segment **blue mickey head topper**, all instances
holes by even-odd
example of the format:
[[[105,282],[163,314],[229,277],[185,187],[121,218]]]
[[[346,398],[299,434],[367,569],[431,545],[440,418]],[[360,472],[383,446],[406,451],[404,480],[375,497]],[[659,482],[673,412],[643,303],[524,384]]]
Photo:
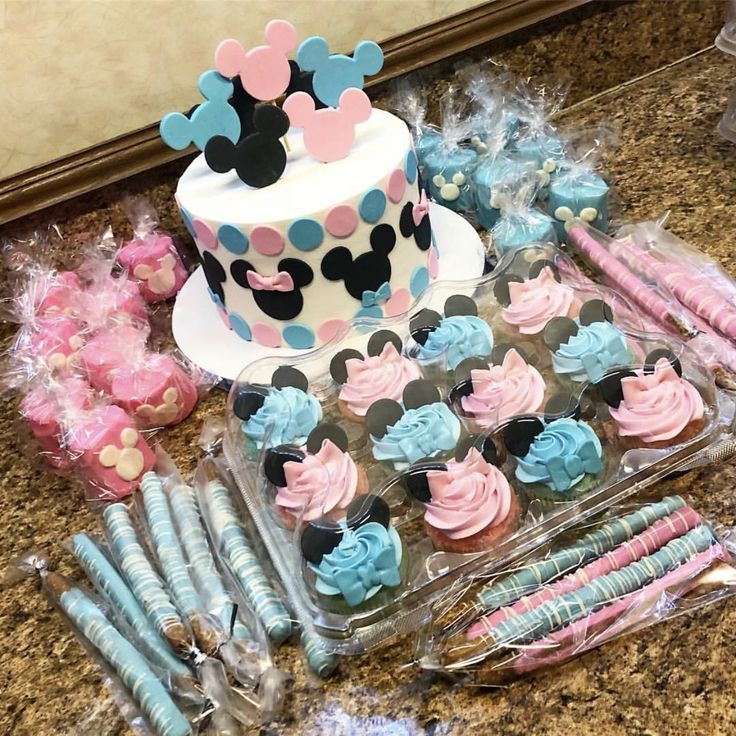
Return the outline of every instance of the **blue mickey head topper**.
[[[164,142],[170,147],[176,150],[182,150],[193,144],[203,152],[208,141],[215,136],[222,136],[236,144],[240,136],[241,122],[236,110],[228,103],[233,93],[233,84],[214,69],[203,73],[199,78],[198,85],[201,93],[205,100],[195,109],[190,118],[179,112],[169,113],[162,118],[160,125],[160,135]]]
[[[297,62],[302,71],[314,73],[312,83],[316,96],[327,105],[338,108],[340,95],[348,88],[363,89],[365,77],[378,73],[382,68],[384,59],[382,50],[375,42],[365,40],[357,43],[352,57],[342,54],[330,54],[327,41],[322,36],[313,36],[302,42],[297,50]]]

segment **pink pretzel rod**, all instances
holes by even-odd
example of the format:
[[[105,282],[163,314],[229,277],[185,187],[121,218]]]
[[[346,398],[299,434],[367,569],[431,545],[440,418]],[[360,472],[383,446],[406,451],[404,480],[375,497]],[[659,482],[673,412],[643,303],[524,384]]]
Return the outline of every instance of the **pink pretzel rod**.
[[[596,578],[627,566],[659,549],[673,539],[681,536],[702,523],[700,516],[691,507],[684,507],[656,522],[642,533],[590,563],[550,585],[544,586],[532,595],[523,597],[510,606],[499,609],[491,614],[481,618],[468,629],[466,636],[470,639],[485,635],[502,621],[527,612],[559,595],[580,589]]]
[[[622,245],[644,268],[650,270],[657,278],[661,279],[674,296],[685,306],[701,317],[729,339],[736,340],[736,309],[719,293],[715,290],[710,282],[693,275],[684,267],[661,262],[630,241]]]
[[[727,556],[720,544],[717,543],[661,578],[601,609],[526,647],[514,662],[514,670],[518,673],[530,672],[543,666],[559,662],[594,648],[613,638],[621,631],[634,623],[624,616],[628,611],[655,600],[667,589],[677,587],[677,593],[680,597],[690,590],[698,574],[718,559],[725,560]],[[613,621],[617,622],[608,628],[600,629]],[[647,614],[642,614],[636,623],[645,618]],[[587,638],[591,631],[599,633]]]
[[[674,325],[680,333],[688,334],[689,328],[677,316],[673,314],[667,302],[645,284],[621,262],[611,254],[582,226],[573,226],[568,233],[568,237],[590,261],[612,280],[630,299],[658,320]]]

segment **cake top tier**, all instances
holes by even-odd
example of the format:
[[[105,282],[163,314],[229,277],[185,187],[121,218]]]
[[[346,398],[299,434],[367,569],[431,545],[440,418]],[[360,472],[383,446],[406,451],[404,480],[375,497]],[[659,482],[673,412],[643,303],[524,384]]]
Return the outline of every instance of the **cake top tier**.
[[[301,130],[291,128],[287,136],[289,144],[288,163],[282,177],[270,186],[260,189],[251,187],[240,180],[235,171],[223,174],[215,173],[208,167],[203,154],[197,157],[180,178],[177,189],[177,199],[182,207],[213,223],[232,222],[236,212],[238,226],[295,219],[334,206],[336,191],[344,201],[361,194],[406,157],[410,136],[405,123],[390,113],[373,108],[370,118],[356,127],[356,140],[349,156],[327,164],[317,161],[305,148]]]

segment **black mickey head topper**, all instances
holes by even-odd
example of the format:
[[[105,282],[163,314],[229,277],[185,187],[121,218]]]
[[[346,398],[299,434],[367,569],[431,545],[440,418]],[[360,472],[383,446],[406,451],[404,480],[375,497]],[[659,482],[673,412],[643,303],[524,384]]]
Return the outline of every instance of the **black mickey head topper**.
[[[646,356],[642,373],[647,374],[654,373],[656,363],[661,359],[664,358],[671,364],[678,376],[682,377],[682,366],[679,360],[672,351],[666,348],[658,348],[650,352],[647,356]]]
[[[614,408],[618,408],[623,398],[623,392],[621,382],[624,378],[637,376],[633,371],[627,368],[622,368],[606,374],[596,385],[603,399],[607,405]]]
[[[351,359],[363,360],[364,356],[360,351],[350,348],[346,348],[336,353],[331,360],[329,368],[330,374],[335,382],[339,384],[344,384],[347,380],[347,373],[346,362]],[[368,356],[377,356],[381,354],[386,344],[391,343],[396,348],[397,352],[401,353],[403,346],[401,339],[397,334],[389,330],[379,330],[372,334],[368,342],[367,349]]]
[[[491,363],[494,365],[501,365],[506,357],[507,353],[513,350],[528,364],[532,362],[529,355],[531,346],[527,346],[527,349],[519,345],[508,342],[495,343],[491,356]]]
[[[343,527],[325,518],[321,518],[310,522],[304,529],[301,538],[301,548],[304,558],[309,562],[315,565],[319,565],[323,557],[331,552],[339,545],[344,533]],[[353,500],[346,510],[345,522],[348,529],[354,530],[368,523],[375,522],[388,529],[390,522],[390,509],[387,503],[380,497],[373,494],[360,495]]]
[[[291,71],[291,75],[289,83],[283,96],[287,97],[293,93],[298,92],[305,92],[311,97],[314,102],[315,109],[323,109],[327,107],[316,95],[313,88],[313,81],[314,73],[302,71],[296,61],[290,60],[288,61]]]
[[[253,384],[244,384],[236,387],[233,399],[233,413],[245,422],[262,407],[270,387]],[[292,366],[283,365],[278,367],[272,375],[271,384],[273,388],[280,389],[290,386],[305,392],[308,390],[308,380],[302,372]]]
[[[379,399],[370,405],[366,413],[365,420],[366,427],[371,435],[377,438],[381,438],[386,434],[387,428],[396,424],[403,415],[405,410],[400,403],[390,399]],[[431,382],[425,379],[416,379],[407,383],[403,391],[402,398],[406,410],[414,409],[441,401],[441,395],[438,388]]]
[[[241,127],[239,141],[243,140],[247,136],[255,131],[253,118],[255,109],[259,101],[248,93],[244,88],[241,81],[240,76],[236,76],[231,79],[233,87],[233,93],[228,102],[235,110],[239,118]]]
[[[426,203],[426,194],[422,198],[420,194],[420,200],[418,205],[411,201],[407,202],[402,209],[399,222],[399,230],[404,238],[409,238],[413,236],[417,247],[422,251],[427,251],[431,244],[431,226]]]
[[[431,333],[440,326],[443,316],[433,310],[425,308],[410,318],[410,332],[414,341],[423,346]],[[462,316],[478,316],[477,306],[474,300],[466,295],[456,294],[448,297],[444,303],[443,310],[445,317]]]
[[[543,333],[543,339],[548,348],[553,352],[558,350],[560,345],[568,343],[570,338],[578,334],[579,330],[578,325],[571,319],[567,317],[553,317],[545,326]],[[600,299],[593,299],[584,303],[580,310],[578,320],[583,327],[599,322],[613,322],[613,313],[611,307],[604,301]]]
[[[457,382],[450,392],[450,403],[456,403],[463,397],[469,396],[473,393],[472,376],[472,370],[486,370],[491,366],[501,365],[507,353],[514,349],[524,362],[529,363],[526,352],[520,347],[511,343],[499,343],[494,346],[489,362],[481,358],[473,357],[466,358],[457,365],[453,373]]]
[[[288,462],[303,462],[305,455],[300,449],[290,445],[280,445],[266,450],[263,469],[265,477],[273,484],[278,487],[286,487],[286,480],[283,466]],[[306,452],[313,455],[319,452],[325,440],[329,440],[344,453],[348,451],[348,437],[344,430],[335,424],[325,422],[317,425],[307,437]]]
[[[216,173],[227,173],[234,168],[241,181],[254,188],[262,188],[271,185],[280,178],[286,166],[287,154],[280,139],[289,131],[289,119],[287,114],[278,106],[260,103],[253,112],[253,127],[256,131],[247,135],[235,145],[226,136],[215,136],[207,142],[204,152],[207,165]]]
[[[261,276],[251,263],[244,259],[236,259],[231,263],[230,272],[236,283],[243,288],[252,290],[254,301],[261,311],[274,319],[285,320],[295,319],[302,311],[304,300],[301,290],[312,282],[314,276],[311,266],[297,258],[284,258],[277,264],[277,274],[273,276]]]
[[[343,280],[347,291],[354,299],[361,301],[365,291],[377,291],[381,286],[390,281],[392,271],[389,256],[396,243],[396,236],[394,228],[385,222],[373,227],[369,239],[372,250],[362,254],[354,259],[351,250],[343,246],[332,248],[321,260],[321,270],[324,277],[331,281]]]

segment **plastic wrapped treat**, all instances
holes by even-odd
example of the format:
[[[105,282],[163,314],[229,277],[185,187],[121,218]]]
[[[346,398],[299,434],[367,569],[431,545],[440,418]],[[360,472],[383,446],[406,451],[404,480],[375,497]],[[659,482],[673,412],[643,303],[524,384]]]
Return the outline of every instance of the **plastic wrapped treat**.
[[[418,656],[422,668],[443,673],[470,685],[501,685],[536,670],[561,664],[619,636],[722,599],[733,592],[736,580],[730,549],[732,530],[715,530],[678,495],[655,502],[617,510],[590,526],[579,528],[563,542],[519,559],[502,571],[481,571],[468,577],[434,605],[432,621],[420,638]]]
[[[442,97],[442,142],[425,158],[425,168],[429,194],[434,201],[456,212],[470,212],[474,210],[474,200],[471,184],[471,175],[478,161],[478,154],[473,150],[460,144],[468,139],[471,123],[456,101],[456,92],[451,89]]]
[[[495,201],[502,215],[491,229],[491,242],[499,258],[510,251],[534,242],[558,244],[554,218],[532,206],[536,198],[538,186],[527,178],[512,185],[503,187],[495,193]]]
[[[193,411],[198,399],[198,387],[193,376],[171,357],[166,355],[144,351],[137,356],[131,356],[111,373],[110,394],[114,402],[126,410],[135,420],[140,427],[145,429],[175,425],[184,420]]]
[[[188,274],[171,236],[158,228],[158,217],[150,202],[140,198],[125,201],[124,205],[134,230],[134,236],[131,240],[124,242],[117,254],[117,263],[127,271],[129,278],[137,280],[141,295],[147,303],[154,303],[168,299],[176,295],[186,281]]]
[[[492,273],[471,282],[436,282],[406,314],[380,320],[355,320],[329,345],[295,358],[283,377],[283,358],[264,359],[249,365],[231,387],[224,444],[225,459],[286,593],[297,622],[327,650],[341,654],[365,652],[397,634],[417,628],[438,596],[449,595],[463,576],[481,568],[493,573],[594,513],[618,502],[683,464],[710,457],[722,443],[731,448],[732,402],[719,391],[699,355],[675,337],[643,332],[638,309],[617,293],[586,280],[567,256],[554,246],[535,244],[506,254]],[[676,355],[684,378],[702,400],[704,424],[691,433],[679,434],[671,409],[654,399],[668,387],[656,389],[630,411],[649,412],[650,424],[674,430],[664,447],[632,440],[615,419],[607,380],[623,369],[632,371],[641,384],[660,381],[650,371],[651,355]],[[347,415],[339,403],[350,359],[370,374],[379,368],[371,361],[389,345],[392,380],[375,392],[362,423]],[[480,320],[478,345],[468,330],[453,332],[439,345],[436,360],[420,360],[418,350],[452,317]],[[259,420],[260,447],[243,430],[277,386],[294,387],[300,397]],[[601,340],[573,340],[572,330],[560,334],[559,346],[570,345],[569,356],[545,344],[545,327],[556,318],[563,318],[565,327],[598,334]],[[574,375],[555,369],[554,352],[569,359]],[[423,377],[405,382],[412,360]],[[364,553],[370,564],[356,572],[355,563]],[[462,355],[452,369],[447,356]],[[676,391],[695,400],[689,388]]]
[[[49,369],[64,373],[72,371],[78,359],[78,354],[85,342],[86,332],[79,322],[62,314],[46,314],[33,319],[19,330],[13,350],[18,357],[30,363],[47,366]]]
[[[85,487],[86,497],[90,500],[115,500],[125,497],[137,489],[144,473],[153,467],[155,457],[146,440],[137,428],[134,421],[122,408],[112,405],[98,405],[87,410],[67,412],[63,419],[64,439]]]
[[[70,271],[45,270],[32,276],[27,288],[31,295],[34,309],[37,315],[60,314],[70,317],[76,317],[79,312],[79,296],[83,289],[83,284],[76,272]]]

